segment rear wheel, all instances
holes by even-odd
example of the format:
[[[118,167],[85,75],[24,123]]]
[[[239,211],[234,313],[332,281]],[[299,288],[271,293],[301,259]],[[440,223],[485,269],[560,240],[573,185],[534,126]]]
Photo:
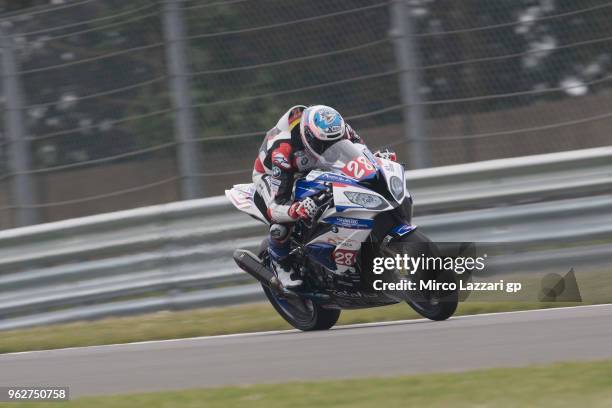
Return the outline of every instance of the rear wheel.
[[[411,308],[424,317],[436,321],[446,320],[454,314],[457,308],[459,299],[459,292],[456,288],[455,290],[430,290],[408,291],[405,294],[405,300]],[[410,256],[418,256],[417,251],[425,252],[425,256],[438,256],[439,254],[435,245],[423,234],[417,230],[402,238],[401,244],[415,244],[406,246]],[[419,284],[419,281],[426,280],[434,280],[438,283],[449,284],[454,282],[456,286],[455,272],[443,269],[434,271],[419,271],[411,277]]]
[[[277,313],[293,327],[302,331],[325,330],[329,329],[335,325],[340,315],[340,309],[326,309],[308,299],[298,298],[282,298],[275,294],[274,291],[262,285],[265,294]],[[267,263],[267,240],[264,240],[260,247],[259,257]]]
[[[276,311],[291,325],[295,328],[303,331],[322,330],[327,330],[334,326],[340,315],[340,310],[336,309],[325,309],[310,300],[298,299],[282,299],[275,295],[270,289],[263,287],[265,293],[268,299]]]

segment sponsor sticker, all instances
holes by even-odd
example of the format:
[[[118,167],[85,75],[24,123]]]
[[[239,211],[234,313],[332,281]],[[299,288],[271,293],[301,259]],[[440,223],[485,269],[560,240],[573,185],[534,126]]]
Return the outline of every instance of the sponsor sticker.
[[[351,218],[339,217],[327,217],[323,221],[336,225],[340,227],[352,229],[371,229],[373,226],[373,220],[367,220]]]
[[[273,164],[282,168],[286,169],[290,169],[292,167],[291,166],[288,160],[284,155],[280,153],[277,153],[273,155]]]

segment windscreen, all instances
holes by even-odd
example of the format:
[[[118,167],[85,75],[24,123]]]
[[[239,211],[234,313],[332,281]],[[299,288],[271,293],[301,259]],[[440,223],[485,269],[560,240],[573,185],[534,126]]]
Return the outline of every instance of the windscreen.
[[[341,140],[330,147],[325,151],[321,157],[320,164],[322,170],[334,171],[356,179],[361,180],[368,178],[376,174],[377,169],[371,153],[365,145],[353,143],[348,140]]]

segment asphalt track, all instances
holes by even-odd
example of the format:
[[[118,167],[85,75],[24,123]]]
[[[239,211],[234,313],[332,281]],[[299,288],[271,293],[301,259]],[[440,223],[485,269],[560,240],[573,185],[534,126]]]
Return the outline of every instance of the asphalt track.
[[[446,371],[460,371],[479,368],[522,366],[541,363],[612,358],[612,305],[578,307],[457,317],[441,323],[421,320],[347,326],[324,332],[304,333],[292,331],[282,331],[66,349],[0,355],[0,385],[47,385],[70,386],[72,396],[126,393],[213,386],[375,376],[386,376]]]

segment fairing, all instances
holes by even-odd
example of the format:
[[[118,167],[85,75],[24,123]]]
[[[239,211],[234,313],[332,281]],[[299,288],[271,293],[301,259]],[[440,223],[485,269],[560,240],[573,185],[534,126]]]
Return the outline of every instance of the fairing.
[[[354,269],[362,243],[368,240],[375,226],[375,218],[381,214],[389,212],[391,225],[384,225],[385,234],[403,236],[413,231],[417,227],[410,225],[410,218],[404,207],[411,205],[411,198],[405,187],[405,179],[403,166],[394,162],[374,157],[364,145],[354,144],[346,139],[335,144],[324,153],[319,164],[320,170],[313,170],[305,178],[297,180],[294,189],[294,198],[298,201],[330,190],[333,195],[333,204],[323,212],[318,221],[321,228],[320,233],[313,234],[314,238],[305,243],[308,257],[312,260],[328,270],[338,274],[343,274]],[[254,188],[250,185],[238,185],[225,193],[237,208],[265,222],[264,218],[253,201]],[[398,189],[398,180],[393,192],[393,177],[400,179],[402,189]]]

